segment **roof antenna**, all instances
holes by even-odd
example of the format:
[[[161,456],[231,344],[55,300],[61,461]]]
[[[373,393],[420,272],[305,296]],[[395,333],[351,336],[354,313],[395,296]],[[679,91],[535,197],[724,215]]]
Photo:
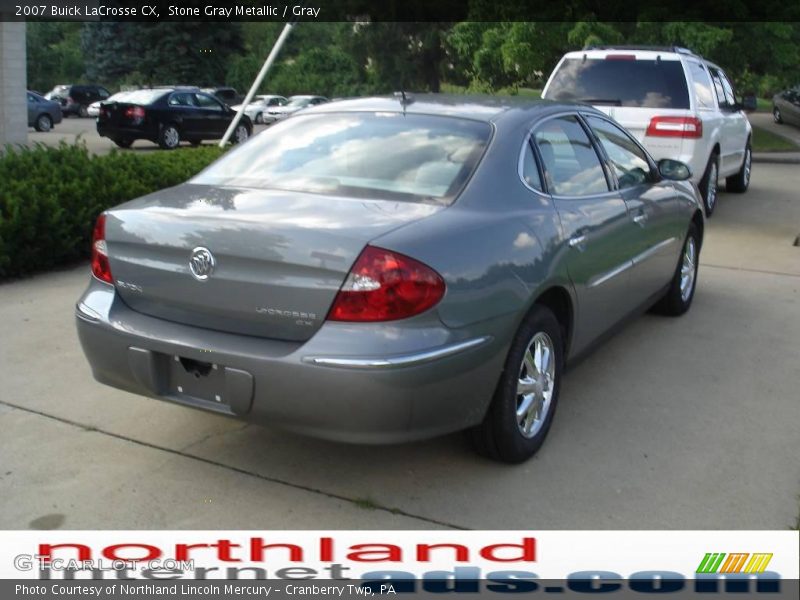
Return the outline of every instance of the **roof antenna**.
[[[403,113],[406,114],[406,106],[414,102],[414,97],[410,94],[408,94],[404,91],[398,91],[394,93],[394,97],[400,100],[401,105],[403,109]]]

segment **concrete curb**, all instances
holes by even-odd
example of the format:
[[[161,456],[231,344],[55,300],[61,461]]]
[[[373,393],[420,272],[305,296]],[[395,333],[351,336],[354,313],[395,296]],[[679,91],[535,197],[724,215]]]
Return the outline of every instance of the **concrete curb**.
[[[800,152],[770,153],[753,153],[752,162],[759,163],[788,164],[800,164]]]

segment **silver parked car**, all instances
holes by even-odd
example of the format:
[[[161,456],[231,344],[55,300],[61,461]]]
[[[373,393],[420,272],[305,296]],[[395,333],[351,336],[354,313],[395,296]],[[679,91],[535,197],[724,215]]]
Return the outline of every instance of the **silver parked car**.
[[[47,132],[51,130],[55,124],[61,123],[63,117],[61,107],[58,102],[49,100],[35,92],[27,91],[27,101],[28,127],[34,127],[37,132]]]
[[[415,99],[371,98],[325,104],[290,117],[227,154],[190,181],[103,212],[95,225],[90,286],[76,304],[80,340],[97,381],[128,391],[333,440],[364,443],[404,442],[469,428],[480,452],[509,463],[525,460],[541,446],[555,413],[565,363],[582,353],[623,318],[653,306],[670,315],[683,314],[692,304],[704,226],[702,204],[687,165],[666,158],[656,164],[637,141],[604,114],[586,105],[423,95]]]

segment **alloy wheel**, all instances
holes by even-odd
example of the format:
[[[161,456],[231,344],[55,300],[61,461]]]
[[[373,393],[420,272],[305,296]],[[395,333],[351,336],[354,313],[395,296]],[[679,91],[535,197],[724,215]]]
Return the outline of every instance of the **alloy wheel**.
[[[164,136],[165,144],[170,148],[175,148],[179,143],[180,139],[179,134],[176,128],[170,125],[164,132]]]
[[[236,128],[234,139],[237,144],[245,142],[248,138],[248,132],[246,127],[241,125]]]
[[[695,239],[690,235],[687,240],[682,259],[680,273],[680,288],[681,298],[685,304],[691,296],[696,276],[696,264],[697,256]]]
[[[743,178],[744,188],[748,187],[750,179],[752,166],[752,151],[749,146],[746,151],[743,174]]]
[[[549,335],[540,331],[534,335],[527,347],[520,368],[517,386],[517,400],[516,413],[517,423],[520,433],[527,438],[533,438],[543,427],[551,408],[555,384],[555,365],[556,361],[554,345]]]
[[[709,212],[714,209],[717,197],[717,190],[718,184],[717,180],[718,176],[717,167],[716,163],[712,163],[710,167],[706,196],[706,202]]]
[[[51,121],[49,117],[45,115],[41,115],[38,119],[38,127],[39,131],[44,132],[48,132],[51,128]]]

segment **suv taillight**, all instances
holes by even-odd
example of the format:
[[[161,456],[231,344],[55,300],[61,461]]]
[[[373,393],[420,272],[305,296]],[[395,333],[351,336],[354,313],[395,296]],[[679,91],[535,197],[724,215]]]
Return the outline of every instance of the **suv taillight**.
[[[695,117],[656,116],[652,118],[646,131],[646,136],[658,137],[702,138],[703,132],[702,121]]]
[[[110,268],[105,237],[105,232],[106,214],[100,214],[97,219],[93,231],[91,254],[91,264],[92,274],[98,279],[107,283],[113,283],[113,280]]]
[[[361,322],[389,321],[410,317],[421,313],[436,305],[443,297],[446,289],[445,282],[437,272],[420,262],[407,256],[377,247],[367,246],[362,252],[351,269],[328,314],[328,320],[337,321]]]

